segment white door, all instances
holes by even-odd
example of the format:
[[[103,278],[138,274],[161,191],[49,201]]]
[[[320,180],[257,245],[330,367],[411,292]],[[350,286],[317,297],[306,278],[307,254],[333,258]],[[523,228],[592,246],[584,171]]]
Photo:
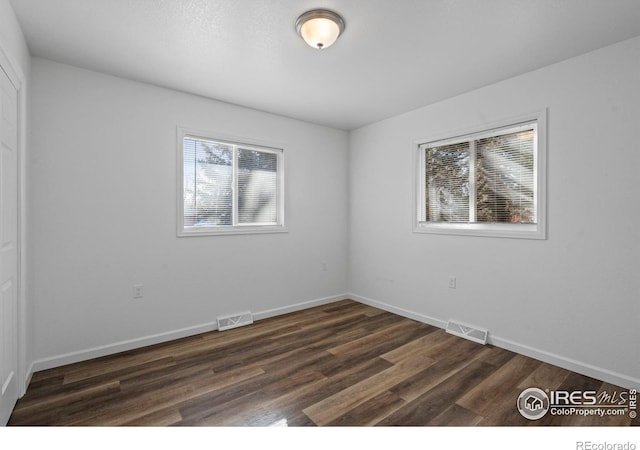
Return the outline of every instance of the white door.
[[[18,116],[17,90],[0,66],[0,390],[0,425],[6,425],[18,397],[17,367],[18,363],[18,308],[17,299],[18,249]]]

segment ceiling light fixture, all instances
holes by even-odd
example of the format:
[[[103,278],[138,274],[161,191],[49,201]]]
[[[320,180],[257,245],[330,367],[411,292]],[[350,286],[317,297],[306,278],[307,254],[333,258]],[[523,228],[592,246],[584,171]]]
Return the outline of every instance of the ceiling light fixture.
[[[306,12],[299,17],[296,22],[296,29],[298,33],[308,45],[314,48],[321,49],[327,48],[333,44],[344,30],[345,26],[344,20],[336,13],[330,10],[318,9]]]

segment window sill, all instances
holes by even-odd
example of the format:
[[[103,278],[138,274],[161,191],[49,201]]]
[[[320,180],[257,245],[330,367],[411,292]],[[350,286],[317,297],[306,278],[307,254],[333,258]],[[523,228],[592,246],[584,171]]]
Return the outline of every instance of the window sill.
[[[541,240],[546,239],[546,232],[540,224],[500,224],[456,223],[432,223],[420,222],[414,226],[413,232],[415,233],[468,236],[526,239],[534,239]]]
[[[227,235],[267,234],[280,233],[286,233],[289,231],[283,226],[273,225],[275,226],[247,226],[225,227],[190,227],[178,230],[177,236],[181,237],[208,236]]]

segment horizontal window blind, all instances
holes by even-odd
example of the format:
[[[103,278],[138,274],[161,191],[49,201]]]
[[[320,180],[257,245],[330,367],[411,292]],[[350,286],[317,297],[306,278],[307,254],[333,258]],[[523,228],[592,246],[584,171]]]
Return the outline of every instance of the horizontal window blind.
[[[184,222],[185,226],[227,226],[232,224],[232,166],[233,148],[225,144],[191,138],[184,138]]]
[[[467,222],[469,218],[469,169],[470,147],[468,142],[464,142],[437,147],[427,148],[425,157],[426,165],[426,196],[426,220],[433,222]]]
[[[525,124],[491,132],[487,132],[421,145],[424,159],[424,211],[422,220],[426,222],[459,224],[470,223],[512,223],[535,224],[537,219],[535,191],[536,167],[535,151],[536,129],[534,124]]]
[[[251,223],[276,223],[277,217],[276,201],[277,197],[277,154],[248,149],[238,149],[238,222],[242,224]]]
[[[183,230],[196,229],[274,225],[282,224],[281,211],[281,150],[246,146],[191,136],[184,136],[182,140],[183,177]]]
[[[520,132],[505,134],[478,140],[476,158],[476,216],[478,222],[497,223],[501,222],[520,223],[535,223],[534,182],[534,133],[532,129]]]

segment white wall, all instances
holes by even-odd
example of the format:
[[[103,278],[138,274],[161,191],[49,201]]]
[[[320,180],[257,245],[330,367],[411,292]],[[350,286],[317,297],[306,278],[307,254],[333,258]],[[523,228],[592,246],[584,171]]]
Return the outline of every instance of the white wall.
[[[455,319],[489,329],[494,343],[626,386],[640,386],[639,318],[640,280],[640,216],[638,198],[640,190],[640,38],[634,39],[353,131],[350,136],[350,287],[356,298],[436,324]],[[542,241],[412,234],[412,142],[544,109],[548,108],[548,240]],[[448,289],[448,276],[457,276],[457,289]]]
[[[140,344],[174,335],[173,331],[184,329],[186,334],[216,320],[215,316],[249,309],[263,316],[334,299],[347,292],[347,136],[345,132],[75,68],[47,60],[33,58],[33,121],[31,171],[31,228],[33,300],[35,304],[35,370]],[[176,238],[176,129],[176,125],[285,145],[286,219],[288,234]],[[132,284],[144,283],[144,299],[132,300]]]

